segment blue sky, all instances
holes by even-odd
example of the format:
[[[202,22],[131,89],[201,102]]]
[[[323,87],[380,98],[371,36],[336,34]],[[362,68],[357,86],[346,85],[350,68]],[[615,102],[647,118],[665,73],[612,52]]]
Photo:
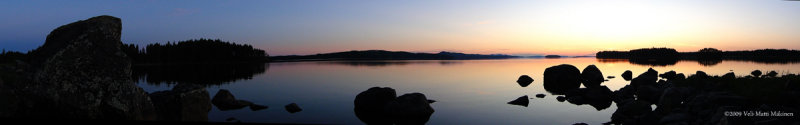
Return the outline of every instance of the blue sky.
[[[353,50],[378,49],[401,51],[428,52],[449,51],[488,54],[496,53],[511,54],[546,54],[585,55],[604,50],[624,50],[651,47],[669,47],[684,51],[695,51],[705,47],[712,47],[728,50],[771,48],[800,49],[800,6],[800,2],[775,0],[771,1],[696,1],[688,0],[666,1],[459,1],[348,1],[272,0],[239,1],[173,0],[166,1],[142,0],[102,1],[98,0],[64,1],[13,1],[0,1],[0,48],[17,51],[31,50],[44,43],[47,33],[58,26],[100,15],[116,16],[123,20],[122,42],[143,45],[151,43],[202,38],[218,39],[251,45],[265,50],[272,55],[309,54]]]

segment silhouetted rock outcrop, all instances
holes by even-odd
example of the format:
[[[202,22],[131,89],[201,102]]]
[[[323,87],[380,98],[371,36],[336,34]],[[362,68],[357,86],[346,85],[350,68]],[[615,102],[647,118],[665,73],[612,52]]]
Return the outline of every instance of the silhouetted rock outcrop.
[[[225,89],[220,89],[211,100],[212,104],[216,106],[218,108],[223,111],[228,110],[240,109],[245,107],[254,105],[252,102],[244,100],[237,100],[234,96],[234,95],[230,93],[231,92]]]
[[[620,75],[622,76],[624,80],[628,81],[632,79],[632,72],[630,70],[626,70],[623,74]]]
[[[527,75],[524,75],[520,76],[516,82],[521,86],[524,87],[526,87],[531,84],[534,80],[530,77]]]
[[[434,111],[432,107],[429,106],[430,101],[426,98],[424,94],[416,93],[405,94],[399,97],[397,97],[394,89],[386,87],[387,88],[373,87],[358,94],[354,101],[355,109],[354,107],[355,114],[361,121],[367,124],[424,124],[427,122]]]
[[[302,111],[302,110],[296,103],[293,103],[286,105],[285,108],[289,113],[294,113]]]
[[[525,96],[520,97],[507,103],[507,104],[516,105],[527,107],[529,104],[529,98],[526,94]]]
[[[759,70],[755,70],[751,72],[751,75],[754,77],[758,77],[762,75],[762,72]]]
[[[51,118],[62,119],[130,119],[134,120],[155,119],[154,108],[147,94],[142,89],[135,85],[131,79],[131,63],[129,58],[121,49],[122,43],[120,39],[122,25],[120,19],[112,16],[98,16],[89,19],[75,22],[59,27],[51,32],[47,37],[43,46],[29,52],[31,65],[25,74],[29,79],[17,83],[19,95],[24,97],[27,104],[20,110],[29,110],[14,117],[21,117]]]
[[[543,85],[546,90],[554,94],[563,94],[571,89],[576,89],[580,87],[580,80],[579,82],[580,75],[580,71],[574,66],[567,64],[560,64],[562,65],[553,66],[545,69],[543,76],[544,83]]]
[[[593,87],[600,86],[601,83],[605,81],[604,80],[602,72],[594,65],[590,65],[583,69],[581,76],[582,82],[585,87]]]
[[[211,109],[211,104],[209,92],[205,88],[205,86],[193,84],[177,84],[172,90],[155,92],[150,95],[156,110],[158,113],[158,120],[179,121],[208,121],[208,114]]]

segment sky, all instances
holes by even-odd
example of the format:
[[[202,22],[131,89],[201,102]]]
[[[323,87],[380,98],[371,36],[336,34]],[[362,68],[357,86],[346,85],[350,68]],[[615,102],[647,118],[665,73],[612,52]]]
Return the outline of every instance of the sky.
[[[53,1],[37,0],[2,0],[0,4],[0,49],[25,52],[34,49],[44,43],[46,35],[59,26],[100,15],[109,15],[121,18],[123,23],[122,42],[140,45],[203,38],[219,39],[236,43],[249,44],[266,51],[271,55],[300,55],[355,50],[370,50],[375,49],[396,51],[427,52],[445,51],[484,54],[536,55],[540,54],[579,55],[594,55],[597,51],[661,47],[675,48],[679,51],[695,51],[708,47],[724,50],[748,50],[768,48],[785,49],[800,49],[800,1],[768,0],[681,0],[659,1],[535,0],[507,1],[481,0],[448,0],[442,1],[420,0],[386,1],[365,0],[361,1],[293,0],[235,0],[217,1],[195,0],[87,0],[73,1],[57,0]]]

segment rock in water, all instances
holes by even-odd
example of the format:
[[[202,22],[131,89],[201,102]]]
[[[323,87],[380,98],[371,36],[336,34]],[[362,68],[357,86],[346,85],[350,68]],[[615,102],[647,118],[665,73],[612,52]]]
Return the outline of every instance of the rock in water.
[[[535,96],[538,98],[543,98],[547,95],[543,94],[536,94]]]
[[[763,74],[762,73],[760,70],[755,70],[751,72],[751,76],[752,74],[754,77],[758,77]]]
[[[524,87],[526,87],[531,84],[534,80],[530,77],[527,75],[524,75],[520,76],[516,82],[521,86]]]
[[[587,87],[593,87],[600,86],[601,83],[605,81],[604,80],[602,72],[594,65],[590,65],[585,68],[584,68],[582,73],[581,74],[581,78],[584,86]]]
[[[516,105],[527,107],[529,104],[529,100],[527,95],[520,97],[507,103],[507,104]]]
[[[208,113],[211,109],[211,103],[209,94],[205,88],[205,86],[193,84],[179,83],[172,90],[166,91],[161,91],[149,94],[158,113],[158,120],[177,121],[208,121]]]
[[[30,52],[31,64],[30,76],[31,80],[22,87],[21,91],[34,100],[35,105],[29,105],[35,114],[67,119],[127,119],[136,120],[155,119],[152,103],[146,92],[141,88],[135,85],[131,78],[131,60],[121,49],[122,44],[120,40],[122,27],[120,18],[103,15],[61,26],[52,31],[47,37],[44,45]]]
[[[252,102],[247,101],[243,100],[237,100],[228,90],[224,89],[220,89],[211,100],[212,104],[213,104],[218,108],[223,111],[228,110],[239,109],[252,105]]]
[[[544,88],[549,92],[556,94],[562,94],[566,93],[569,89],[576,89],[580,87],[580,80],[579,82],[580,71],[574,66],[567,64],[560,64],[562,65],[553,66],[545,69],[543,76],[544,78]]]
[[[632,79],[632,72],[630,70],[626,70],[623,74],[620,75],[624,78],[623,79],[627,81]]]
[[[377,87],[373,87],[358,94],[354,101],[355,108],[354,109],[356,116],[363,122],[367,124],[423,124],[427,122],[434,111],[434,110],[430,105],[431,100],[427,99],[424,94],[416,93],[405,94],[399,97],[395,97],[396,95],[395,90],[387,87],[383,88]]]
[[[292,103],[287,105],[286,104],[285,108],[288,112],[293,113],[294,113],[302,111],[302,110],[296,103]]]

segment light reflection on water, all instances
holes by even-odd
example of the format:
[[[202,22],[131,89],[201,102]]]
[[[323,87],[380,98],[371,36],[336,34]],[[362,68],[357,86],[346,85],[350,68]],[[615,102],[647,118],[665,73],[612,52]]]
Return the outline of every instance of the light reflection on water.
[[[616,109],[615,104],[606,109],[598,111],[589,105],[575,105],[565,102],[557,102],[555,97],[542,88],[542,74],[545,68],[561,64],[571,64],[581,69],[592,64],[596,65],[604,75],[617,77],[601,84],[607,86],[613,91],[629,84],[619,76],[626,70],[632,70],[635,77],[652,66],[634,64],[621,60],[611,61],[592,58],[561,58],[559,59],[518,59],[496,60],[445,60],[375,61],[337,61],[269,63],[264,73],[257,72],[248,80],[244,79],[225,84],[209,85],[208,90],[212,97],[220,89],[228,89],[239,99],[251,101],[257,104],[269,106],[267,110],[253,111],[246,108],[229,111],[220,111],[215,106],[209,114],[209,120],[223,122],[228,118],[234,117],[244,122],[348,124],[362,124],[354,114],[353,101],[357,94],[371,87],[377,86],[394,88],[399,96],[405,93],[419,92],[436,101],[431,105],[435,110],[427,124],[570,124],[582,122],[590,124],[599,124],[609,121],[611,115]],[[723,61],[714,65],[705,65],[689,61],[680,61],[673,65],[651,67],[661,73],[672,70],[689,75],[701,69],[711,75],[720,75],[732,71],[738,76],[744,76],[756,69],[764,71],[774,70],[782,74],[791,73],[797,74],[800,70],[800,64],[796,63],[769,64],[741,61]],[[175,85],[159,84],[146,84],[143,80],[138,84],[149,92],[168,90]],[[506,103],[526,94],[532,98],[528,107],[510,105]],[[529,87],[521,87],[515,82],[520,75],[530,75],[535,81]],[[296,103],[304,110],[297,113],[288,113],[283,107],[290,103]],[[539,93],[547,94],[546,98],[534,98]]]

